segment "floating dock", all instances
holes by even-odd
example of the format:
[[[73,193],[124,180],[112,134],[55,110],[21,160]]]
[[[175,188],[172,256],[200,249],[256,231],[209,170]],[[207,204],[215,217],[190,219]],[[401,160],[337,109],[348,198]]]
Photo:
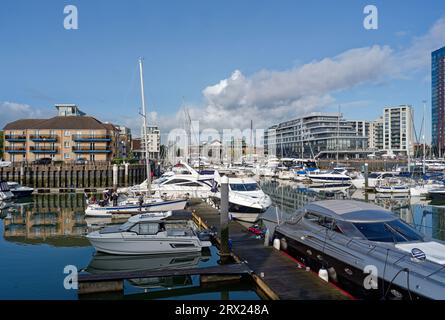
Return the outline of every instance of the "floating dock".
[[[264,246],[264,240],[258,239],[239,223],[232,220],[229,224],[229,234],[232,244],[232,250],[235,260],[241,262],[245,262],[252,271],[252,276],[255,282],[260,288],[267,295],[269,299],[276,300],[347,300],[353,297],[332,284],[324,281],[315,274],[301,267],[299,263],[287,254],[270,246]],[[194,202],[191,207],[195,220],[197,224],[207,228],[214,227],[219,231],[220,218],[218,210],[212,207],[205,202]]]

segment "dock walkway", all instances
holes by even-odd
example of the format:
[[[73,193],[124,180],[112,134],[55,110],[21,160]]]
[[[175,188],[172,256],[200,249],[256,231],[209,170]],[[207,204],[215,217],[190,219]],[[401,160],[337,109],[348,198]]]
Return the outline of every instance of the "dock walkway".
[[[325,282],[312,273],[300,268],[298,263],[284,253],[275,249],[270,246],[264,246],[263,240],[258,239],[239,223],[231,221],[229,225],[229,232],[232,243],[232,251],[239,260],[246,262],[248,266],[253,272],[253,276],[255,281],[266,294],[272,299],[295,300],[341,300],[350,299],[351,297],[333,285]],[[194,202],[191,207],[198,222],[207,227],[214,227],[219,231],[220,218],[218,210],[212,207],[205,202]]]

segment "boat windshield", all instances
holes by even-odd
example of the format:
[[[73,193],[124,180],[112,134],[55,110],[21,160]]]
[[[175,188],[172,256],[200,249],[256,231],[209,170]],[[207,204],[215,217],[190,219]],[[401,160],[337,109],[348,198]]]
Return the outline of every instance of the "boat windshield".
[[[392,243],[415,241],[423,241],[422,236],[415,230],[410,226],[406,224],[399,220],[391,220],[393,221],[382,222],[360,223],[354,223],[354,225],[367,239],[371,241],[384,242],[394,242]]]
[[[120,226],[119,229],[119,230],[123,230],[122,231],[130,229],[134,224],[133,222],[127,221],[127,222]]]
[[[374,178],[374,179],[379,177],[381,175],[378,173],[372,173],[368,175],[368,178]]]
[[[154,184],[161,184],[166,181],[168,180],[169,176],[165,177],[161,177],[157,179],[152,182]]]
[[[240,192],[247,191],[255,191],[259,190],[259,188],[258,184],[254,183],[248,183],[244,184],[230,184],[230,187],[232,191],[242,191]]]

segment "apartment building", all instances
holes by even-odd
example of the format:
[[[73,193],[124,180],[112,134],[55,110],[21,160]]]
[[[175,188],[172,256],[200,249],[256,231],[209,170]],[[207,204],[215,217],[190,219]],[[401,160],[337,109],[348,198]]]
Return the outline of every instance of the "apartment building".
[[[93,117],[85,115],[75,104],[59,104],[55,106],[58,112],[57,116],[47,119],[21,119],[7,124],[4,128],[5,141],[4,146],[4,156],[5,160],[14,162],[33,161],[42,158],[51,158],[55,161],[73,161],[80,158],[85,158],[90,161],[110,161],[116,156],[118,151],[117,146],[118,142],[119,130],[112,124],[102,122]]]
[[[265,132],[265,137],[264,146],[270,156],[272,151],[276,151],[275,155],[279,157],[330,158],[348,158],[362,158],[369,154],[368,143],[369,122],[365,121],[344,120],[342,113],[322,113],[316,112],[305,116],[284,122],[271,127]]]
[[[383,111],[383,150],[390,155],[408,155],[412,156],[414,153],[414,135],[413,112],[411,105],[401,105],[394,107],[396,106],[385,107]]]

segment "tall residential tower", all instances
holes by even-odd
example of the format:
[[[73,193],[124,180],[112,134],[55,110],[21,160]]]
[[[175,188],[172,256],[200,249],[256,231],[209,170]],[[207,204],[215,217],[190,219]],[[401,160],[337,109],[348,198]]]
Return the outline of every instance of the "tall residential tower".
[[[432,144],[433,152],[437,155],[442,155],[445,147],[445,85],[444,81],[445,67],[445,47],[432,52]]]

